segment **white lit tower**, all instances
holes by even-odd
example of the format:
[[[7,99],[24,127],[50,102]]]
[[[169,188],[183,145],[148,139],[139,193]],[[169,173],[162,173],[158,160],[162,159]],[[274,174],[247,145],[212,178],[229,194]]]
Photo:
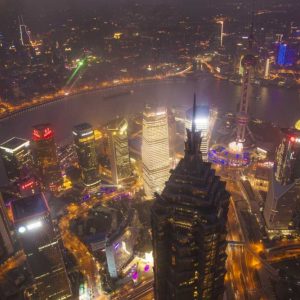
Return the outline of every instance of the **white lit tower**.
[[[146,108],[143,115],[142,151],[143,176],[144,186],[144,190],[147,198],[150,199],[154,197],[154,193],[160,193],[169,177],[170,164],[169,149],[168,117],[166,108],[162,108],[154,109]]]
[[[242,62],[242,66],[244,71],[243,74],[242,93],[238,111],[237,113],[236,120],[237,125],[236,132],[236,137],[235,141],[231,142],[229,146],[230,149],[236,152],[242,152],[246,141],[246,133],[252,141],[247,140],[247,144],[253,144],[248,142],[254,142],[254,138],[248,126],[249,122],[249,114],[248,114],[250,90],[251,78],[254,68],[256,64],[256,59],[253,53],[253,45],[254,41],[253,28],[254,28],[253,23],[253,16],[252,19],[251,30],[248,39],[248,49],[247,54],[243,57]]]

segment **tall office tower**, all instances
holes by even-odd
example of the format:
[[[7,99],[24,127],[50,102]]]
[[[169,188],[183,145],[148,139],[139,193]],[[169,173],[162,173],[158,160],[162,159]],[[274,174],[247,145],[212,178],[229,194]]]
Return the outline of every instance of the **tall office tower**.
[[[279,183],[283,185],[288,184],[292,182],[297,179],[300,179],[300,131],[295,129],[281,129],[282,136],[282,140],[276,152],[275,165],[275,178]]]
[[[300,180],[297,180],[288,184],[282,185],[276,181],[273,173],[270,181],[269,188],[263,214],[266,224],[266,230],[270,237],[276,236],[289,235],[293,234],[299,225],[297,219],[299,219],[300,195]]]
[[[77,154],[83,182],[87,187],[95,186],[100,182],[99,173],[99,166],[96,151],[95,141],[95,137],[94,132],[91,125],[87,123],[83,123],[78,125],[74,127],[73,132],[74,141]]]
[[[291,234],[296,227],[295,221],[299,216],[298,208],[300,207],[300,131],[295,129],[282,129],[282,140],[276,152],[274,174],[272,171],[272,176],[264,210],[264,217],[269,235],[280,235]]]
[[[5,168],[7,176],[10,182],[15,182],[27,176],[32,167],[32,160],[30,152],[30,142],[21,138],[13,137],[0,145],[0,152]]]
[[[6,208],[1,193],[0,196],[0,258],[2,261],[3,257],[11,255],[14,251],[13,243],[10,230],[10,226]]]
[[[151,217],[154,259],[155,300],[188,299],[222,299],[224,288],[224,283],[226,255],[226,225],[230,194],[225,190],[225,185],[211,168],[211,164],[202,160],[200,149],[201,140],[200,133],[196,131],[196,123],[193,122],[192,130],[187,130],[187,140],[185,144],[185,155],[172,173],[161,195],[156,195],[156,199],[151,210]],[[196,112],[196,106],[194,102],[193,120],[195,120]]]
[[[33,127],[32,138],[32,148],[34,163],[37,170],[38,176],[45,188],[56,189],[62,184],[62,176],[58,159],[56,146],[54,138],[54,132],[50,124],[40,124]]]
[[[166,108],[150,109],[152,108],[147,107],[144,112],[143,117],[142,149],[143,176],[144,186],[144,190],[147,198],[153,198],[155,192],[160,193],[163,188],[165,183],[169,177],[170,164],[169,155],[169,145],[168,122],[168,116]]]
[[[216,120],[217,114],[216,110],[211,109],[206,105],[201,105],[196,107],[196,113],[195,122],[196,130],[200,132],[202,141],[201,143],[200,150],[202,154],[202,158],[204,162],[208,160],[208,154],[210,142],[211,137],[213,128]],[[193,109],[193,108],[191,108],[187,111],[186,115],[185,128],[191,130],[192,127]]]
[[[128,124],[127,120],[123,119],[117,119],[109,123],[106,127],[109,139],[109,153],[110,163],[112,175],[112,180],[114,184],[119,184],[123,181],[127,179],[132,175],[132,171],[130,161],[128,139]]]
[[[53,226],[47,202],[43,194],[36,194],[26,198],[16,200],[12,202],[12,208],[14,223],[18,237],[27,257],[27,262],[34,281],[34,285],[38,299],[67,299],[71,297],[71,291],[59,244],[59,235]]]

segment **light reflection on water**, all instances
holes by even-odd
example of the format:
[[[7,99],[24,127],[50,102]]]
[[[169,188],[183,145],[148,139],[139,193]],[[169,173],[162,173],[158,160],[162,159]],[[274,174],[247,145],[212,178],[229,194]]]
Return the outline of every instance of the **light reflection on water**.
[[[119,97],[103,100],[101,92],[96,92],[85,95],[73,96],[66,100],[41,107],[35,110],[30,111],[7,120],[0,122],[0,143],[13,135],[26,138],[30,137],[31,126],[38,123],[47,122],[52,123],[56,131],[56,135],[58,142],[62,141],[70,136],[72,127],[77,124],[86,121],[91,123],[95,126],[104,123],[118,115],[125,115],[137,112],[142,110],[145,104],[178,106],[182,105],[187,106],[191,106],[194,92],[197,92],[198,103],[207,103],[215,106],[224,111],[235,111],[237,105],[240,99],[240,95],[241,87],[225,81],[216,80],[212,78],[205,77],[196,81],[187,79],[179,79],[169,82],[159,82],[133,88],[134,93]],[[300,117],[300,96],[298,90],[290,90],[271,87],[252,88],[251,107],[250,111],[254,117],[271,121],[282,126],[292,126]]]

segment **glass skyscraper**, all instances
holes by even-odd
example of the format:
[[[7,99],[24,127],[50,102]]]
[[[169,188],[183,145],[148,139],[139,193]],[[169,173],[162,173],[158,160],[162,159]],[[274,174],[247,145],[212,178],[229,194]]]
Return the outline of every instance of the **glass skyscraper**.
[[[12,208],[14,223],[18,237],[27,257],[27,262],[34,281],[34,288],[36,299],[51,299],[55,300],[62,299],[71,299],[71,291],[69,281],[63,260],[59,244],[60,238],[59,233],[54,230],[46,198],[43,194],[37,194],[32,196],[12,201]]]
[[[147,198],[153,198],[155,192],[160,193],[163,188],[165,183],[169,177],[170,163],[169,146],[168,117],[167,110],[164,108],[152,109],[147,107],[143,115],[142,151],[143,174],[144,190]]]
[[[108,133],[109,147],[109,152],[110,164],[112,176],[112,180],[114,184],[120,184],[123,180],[127,179],[132,175],[132,171],[130,161],[128,139],[128,124],[127,120],[123,119],[117,119],[110,123],[105,127]]]
[[[83,123],[78,125],[74,127],[73,132],[74,142],[78,159],[79,164],[81,171],[82,180],[84,184],[88,187],[94,186],[100,182],[99,175],[99,167],[96,150],[95,141],[95,137],[94,132],[91,125],[87,123]]]

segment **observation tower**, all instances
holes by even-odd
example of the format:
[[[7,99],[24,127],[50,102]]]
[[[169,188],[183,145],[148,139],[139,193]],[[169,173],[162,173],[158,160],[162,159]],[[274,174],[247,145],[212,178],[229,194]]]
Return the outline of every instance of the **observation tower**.
[[[254,13],[252,13],[252,19],[250,33],[248,37],[248,45],[247,52],[242,59],[243,74],[241,98],[236,116],[236,124],[232,135],[234,139],[230,141],[228,147],[216,146],[211,149],[209,155],[209,159],[213,162],[236,167],[242,167],[250,164],[250,155],[249,151],[255,146],[255,139],[249,127],[249,120],[250,120],[248,112],[249,108],[249,103],[251,79],[256,63],[256,59],[253,53],[254,35]]]

